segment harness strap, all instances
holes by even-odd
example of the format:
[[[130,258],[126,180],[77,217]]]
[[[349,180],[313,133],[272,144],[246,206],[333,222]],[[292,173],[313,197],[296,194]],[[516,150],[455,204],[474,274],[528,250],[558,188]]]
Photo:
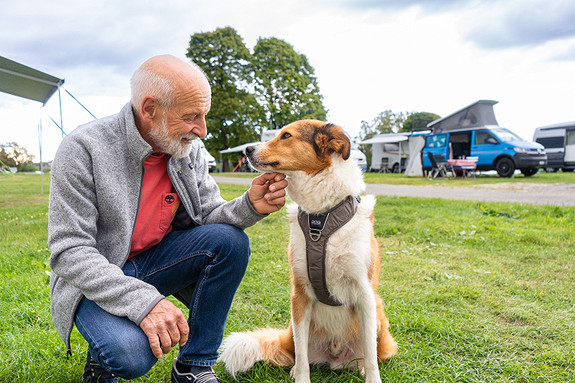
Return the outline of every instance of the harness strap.
[[[358,197],[349,196],[330,210],[321,214],[308,214],[298,207],[298,221],[306,239],[306,251],[308,276],[315,294],[319,301],[327,305],[334,306],[341,306],[341,303],[334,299],[327,288],[325,272],[326,245],[330,236],[351,220],[355,214],[360,198]]]

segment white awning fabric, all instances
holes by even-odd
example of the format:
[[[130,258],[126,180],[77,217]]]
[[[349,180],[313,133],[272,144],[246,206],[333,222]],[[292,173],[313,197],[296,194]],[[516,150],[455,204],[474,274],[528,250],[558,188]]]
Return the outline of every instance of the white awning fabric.
[[[359,144],[366,144],[387,143],[396,143],[408,140],[408,133],[402,134],[403,133],[399,133],[397,134],[384,134],[378,135],[366,140],[359,142]]]
[[[37,70],[0,56],[0,92],[4,92],[10,94],[40,102],[44,105],[56,91],[64,83],[64,79],[58,78]]]
[[[240,152],[245,152],[245,149],[249,146],[251,146],[261,144],[261,142],[251,142],[253,143],[248,143],[244,144],[234,147],[219,151],[223,154],[227,153]]]

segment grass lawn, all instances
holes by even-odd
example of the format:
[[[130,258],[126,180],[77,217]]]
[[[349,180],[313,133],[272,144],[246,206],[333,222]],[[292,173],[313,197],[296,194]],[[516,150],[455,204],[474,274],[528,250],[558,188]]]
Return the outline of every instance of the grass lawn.
[[[401,349],[396,357],[380,366],[383,382],[575,382],[575,274],[573,257],[575,253],[575,208],[379,196],[376,208],[376,233],[382,249],[382,271],[379,291],[385,301],[392,332]],[[40,196],[39,175],[0,175],[0,382],[80,382],[87,346],[76,329],[72,336],[73,355],[69,358],[52,324],[49,308],[47,225],[47,193],[49,181],[45,176],[45,196]],[[247,230],[252,242],[252,258],[246,275],[236,296],[228,321],[227,332],[264,327],[286,327],[289,320],[289,285],[286,254],[287,238],[287,218],[280,211]],[[273,368],[262,363],[238,378],[238,382],[289,382],[289,369]],[[357,372],[331,371],[323,367],[313,367],[311,382],[362,382]],[[172,359],[176,356],[175,350],[156,365],[150,373],[136,382],[168,382]],[[528,178],[518,176],[505,182],[528,182],[575,183],[574,175],[565,173],[543,174]],[[222,193],[227,200],[246,191],[246,186],[222,185]],[[235,382],[218,363],[216,369],[225,383]],[[376,174],[395,181],[397,175]]]
[[[481,184],[508,183],[560,183],[571,184],[575,183],[575,172],[565,172],[550,173],[542,172],[530,177],[526,177],[521,174],[517,174],[510,178],[502,178],[495,174],[491,174],[483,173],[474,178],[470,177],[466,179],[458,178],[452,178],[442,179],[444,178],[429,179],[422,177],[407,177],[402,174],[382,173],[369,173],[364,173],[365,182],[371,184],[421,185],[452,186],[452,187],[461,186],[467,186]],[[215,176],[219,176],[245,178],[254,178],[259,173],[214,173]]]

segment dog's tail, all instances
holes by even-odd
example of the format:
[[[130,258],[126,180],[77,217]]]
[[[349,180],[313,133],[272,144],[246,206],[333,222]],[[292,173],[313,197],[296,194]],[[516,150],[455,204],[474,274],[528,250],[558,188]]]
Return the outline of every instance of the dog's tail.
[[[294,351],[293,336],[290,328],[285,329],[265,329],[248,332],[234,333],[231,334],[223,341],[219,360],[224,362],[226,370],[235,378],[236,374],[244,372],[252,368],[255,363],[259,361],[266,361],[272,365],[281,366],[289,366],[294,364]]]

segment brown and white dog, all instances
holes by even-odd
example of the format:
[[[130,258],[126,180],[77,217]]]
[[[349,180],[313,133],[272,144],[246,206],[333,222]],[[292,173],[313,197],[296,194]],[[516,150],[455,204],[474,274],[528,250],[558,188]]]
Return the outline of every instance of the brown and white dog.
[[[306,253],[306,235],[298,223],[298,207],[293,204],[287,207],[290,224],[290,235],[288,251],[291,286],[291,323],[287,329],[265,329],[232,334],[225,339],[220,358],[232,376],[248,370],[258,361],[266,361],[274,366],[294,366],[290,374],[297,383],[310,383],[310,364],[328,363],[332,369],[356,367],[357,360],[367,383],[381,383],[377,360],[387,360],[397,353],[397,345],[389,331],[389,323],[384,313],[382,300],[377,293],[380,268],[380,250],[373,231],[375,197],[363,195],[352,218],[330,236],[325,246],[325,283],[331,297],[342,306],[332,306],[320,302],[311,284],[308,272]],[[302,120],[286,126],[274,140],[247,149],[249,161],[257,169],[264,172],[286,173],[289,185],[287,189],[288,196],[305,212],[314,214],[328,211],[351,196],[358,197],[365,188],[361,171],[354,160],[350,160],[350,140],[342,129],[334,125],[312,120]]]

